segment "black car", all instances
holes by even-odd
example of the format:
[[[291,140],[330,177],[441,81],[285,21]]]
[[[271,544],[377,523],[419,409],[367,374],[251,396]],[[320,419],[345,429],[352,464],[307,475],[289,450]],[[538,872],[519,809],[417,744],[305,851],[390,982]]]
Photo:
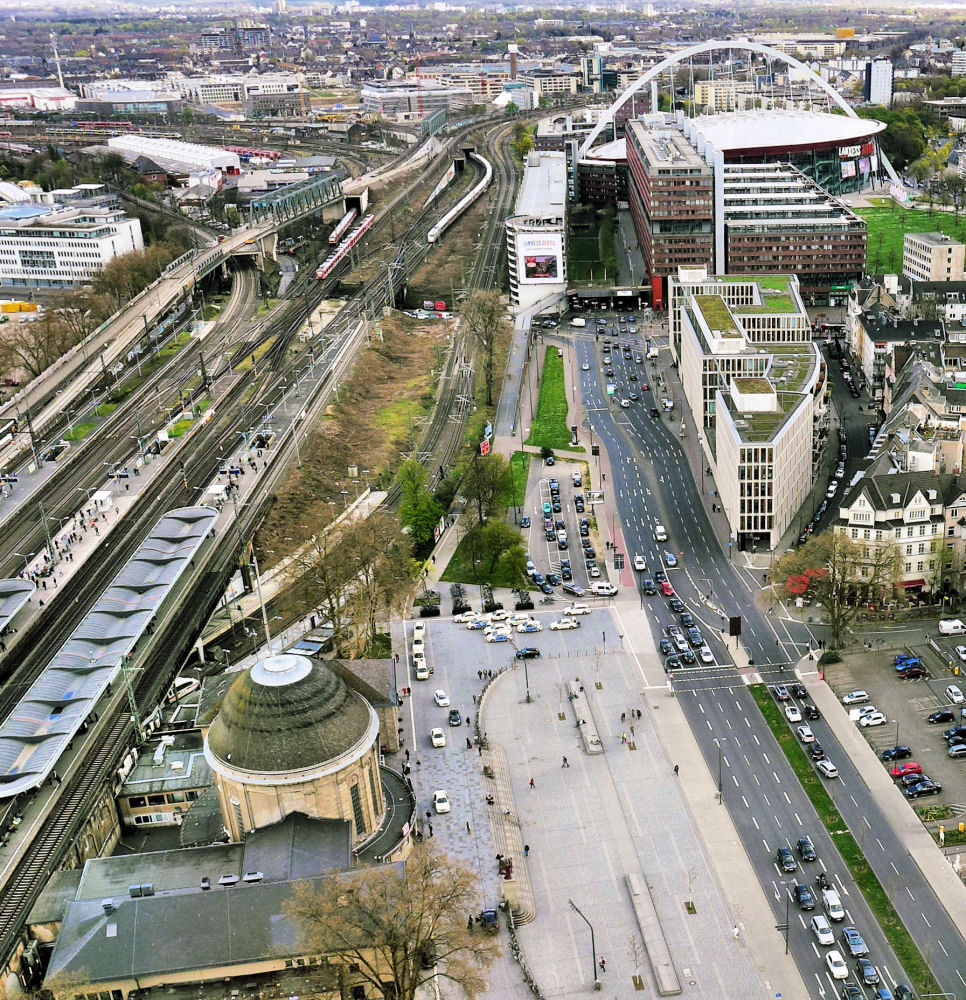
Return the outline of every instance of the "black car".
[[[911,987],[905,983],[898,983],[894,988],[894,995],[897,1000],[915,1000],[915,995]]]
[[[856,965],[856,972],[864,984],[869,985],[876,985],[880,980],[879,973],[871,961],[867,958],[857,958]]]
[[[815,910],[815,899],[812,893],[808,887],[801,883],[796,883],[793,892],[793,896],[796,902],[802,910],[807,911]]]
[[[672,597],[669,601],[669,606],[672,611],[677,614],[681,614],[685,612],[685,606],[681,600],[676,597]]]
[[[555,532],[553,528],[545,528],[545,537],[547,541],[551,541],[555,540],[556,536]]]
[[[589,526],[582,523],[579,527],[579,532],[580,536],[585,537],[589,537]]]
[[[865,1000],[864,994],[857,984],[849,980],[844,983],[841,990],[841,1000]]]
[[[666,638],[662,638],[660,641],[660,652],[665,656],[671,656],[674,652],[674,646],[670,640]]]
[[[549,467],[555,465],[555,459],[552,454],[545,457],[545,465]]]
[[[655,573],[655,579],[659,584],[667,581],[666,573],[662,569],[658,569]]]
[[[824,759],[826,755],[823,748],[819,742],[815,741],[809,745],[809,751],[813,760],[820,760]]]
[[[561,579],[565,582],[572,581],[572,569],[568,566],[561,566]]]
[[[704,640],[697,628],[693,626],[687,627],[687,636],[689,641],[693,647],[697,648],[704,645]]]
[[[642,583],[642,588],[645,595],[655,595],[657,591],[654,581],[649,578],[645,578]]]
[[[528,528],[531,524],[531,520],[529,516],[524,515],[521,519],[521,528]]]
[[[955,718],[953,710],[944,708],[931,713],[927,718],[927,722],[931,724],[937,724],[953,722]]]
[[[554,513],[562,513],[562,507],[558,497],[554,495],[552,506]]]
[[[794,683],[789,686],[790,691],[794,698],[803,699],[807,697],[807,690],[803,684],[799,683]]]
[[[546,574],[546,582],[552,586],[558,586],[561,582],[561,578],[555,573],[551,572]]]
[[[462,718],[458,709],[452,708],[448,715],[448,725],[452,727],[460,726],[462,723]]]
[[[551,595],[554,593],[553,588],[549,582],[545,581],[540,585],[540,590],[546,595]]]
[[[966,725],[959,725],[943,731],[943,735],[947,742],[947,743],[958,742],[962,742],[964,737],[966,737]]]
[[[693,616],[687,611],[683,611],[680,615],[680,621],[683,627],[689,627],[693,626],[694,622]]]
[[[909,798],[916,798],[927,795],[935,795],[940,793],[942,789],[941,783],[928,779],[926,779],[910,786],[905,789],[905,795]]]
[[[815,861],[817,856],[812,842],[808,836],[803,836],[797,841],[796,846],[797,851],[802,861],[809,862]]]
[[[588,547],[583,550],[584,552],[585,561],[594,561],[596,558],[596,551],[592,547]]]
[[[539,658],[541,655],[541,651],[534,647],[523,647],[515,651],[515,658],[520,659]]]
[[[820,712],[814,704],[806,702],[802,706],[802,710],[806,718],[813,720],[820,718]]]
[[[892,761],[911,758],[912,754],[911,748],[905,745],[898,745],[885,749],[880,754],[881,761]]]
[[[690,650],[684,650],[678,654],[684,663],[690,665],[696,663],[696,655]]]
[[[680,657],[677,654],[666,657],[664,666],[666,672],[677,669],[682,669],[684,665]]]
[[[786,847],[779,847],[776,852],[776,861],[779,868],[784,872],[793,872],[798,869],[798,865],[791,850]]]

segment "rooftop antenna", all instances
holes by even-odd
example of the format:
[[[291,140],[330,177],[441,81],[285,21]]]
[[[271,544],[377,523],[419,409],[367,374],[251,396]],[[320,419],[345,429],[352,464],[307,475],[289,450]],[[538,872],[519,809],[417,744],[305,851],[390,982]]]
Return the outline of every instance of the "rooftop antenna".
[[[57,42],[55,33],[51,32],[49,36],[52,44],[54,58],[57,70],[59,85],[63,90],[64,87],[64,82],[60,60],[57,47]]]

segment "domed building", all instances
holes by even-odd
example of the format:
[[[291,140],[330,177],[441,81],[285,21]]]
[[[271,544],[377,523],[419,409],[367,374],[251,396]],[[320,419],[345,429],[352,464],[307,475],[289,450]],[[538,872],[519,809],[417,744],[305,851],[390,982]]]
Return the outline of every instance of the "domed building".
[[[379,827],[385,811],[379,764],[379,721],[373,707],[322,662],[300,654],[287,653],[266,657],[233,681],[205,737],[204,753],[213,773],[225,827],[233,841],[242,841],[249,832],[274,824],[295,812],[314,818],[343,820],[351,825],[351,841],[354,848],[367,840]]]

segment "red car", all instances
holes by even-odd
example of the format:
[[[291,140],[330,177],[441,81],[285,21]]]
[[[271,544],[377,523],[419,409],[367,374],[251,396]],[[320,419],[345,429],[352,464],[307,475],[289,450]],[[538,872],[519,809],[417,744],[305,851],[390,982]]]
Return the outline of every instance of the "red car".
[[[660,585],[661,593],[665,596],[669,597],[674,596],[674,590],[671,584],[667,581],[663,581]]]
[[[917,762],[907,761],[890,769],[890,775],[895,779],[899,779],[907,775],[917,775],[922,773],[921,767]]]

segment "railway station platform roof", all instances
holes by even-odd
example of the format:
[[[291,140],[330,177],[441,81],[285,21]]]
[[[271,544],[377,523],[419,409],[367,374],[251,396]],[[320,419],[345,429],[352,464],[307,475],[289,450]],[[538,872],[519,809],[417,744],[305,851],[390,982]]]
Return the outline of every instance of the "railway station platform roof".
[[[169,511],[158,522],[0,726],[0,801],[44,784],[68,744],[83,727],[93,707],[122,670],[122,666],[189,565],[218,517],[218,511],[204,507],[187,507]]]

